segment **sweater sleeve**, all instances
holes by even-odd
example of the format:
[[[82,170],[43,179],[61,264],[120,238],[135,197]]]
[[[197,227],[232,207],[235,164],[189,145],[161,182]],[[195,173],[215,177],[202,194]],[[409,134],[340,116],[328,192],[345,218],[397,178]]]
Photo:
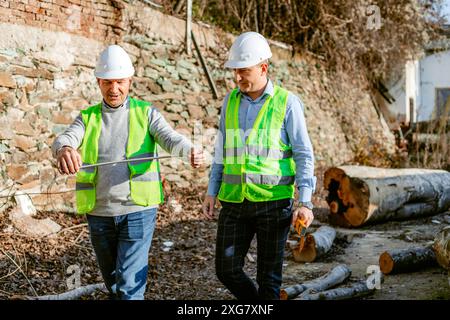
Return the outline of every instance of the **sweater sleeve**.
[[[174,130],[167,122],[163,116],[158,109],[154,108],[150,108],[149,113],[149,130],[150,134],[154,137],[156,142],[166,151],[173,155],[180,157],[185,161],[189,161],[190,150],[193,146],[192,142],[187,138]]]
[[[81,114],[79,114],[71,125],[60,135],[56,138],[52,145],[52,154],[56,159],[56,155],[59,149],[65,146],[69,146],[75,149],[79,148],[82,142],[84,136],[85,130],[85,126],[82,120]]]

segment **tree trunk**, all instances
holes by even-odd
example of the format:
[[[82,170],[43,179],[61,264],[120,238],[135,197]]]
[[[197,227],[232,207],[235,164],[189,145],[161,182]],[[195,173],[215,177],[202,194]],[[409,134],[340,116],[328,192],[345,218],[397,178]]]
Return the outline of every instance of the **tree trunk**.
[[[75,300],[80,298],[81,296],[90,294],[98,290],[107,291],[106,287],[104,283],[100,283],[98,284],[93,284],[81,287],[75,289],[61,294],[49,295],[34,297],[28,297],[29,300]]]
[[[329,191],[327,201],[330,207],[330,223],[336,225],[347,227],[357,227],[369,222],[376,222],[407,219],[441,212],[450,207],[450,172],[442,170],[412,169],[385,169],[361,166],[344,166],[329,168],[324,175],[324,188]]]
[[[356,298],[372,294],[375,290],[375,288],[371,289],[368,288],[366,281],[362,281],[354,284],[350,287],[346,288],[338,288],[320,292],[314,293],[305,292],[298,300],[340,300]]]
[[[436,265],[436,257],[434,252],[431,247],[419,248],[411,248],[399,250],[395,250],[387,251],[381,254],[379,258],[379,264],[381,271],[385,274],[391,274],[409,272],[416,271],[428,267]]]
[[[300,252],[300,246],[293,246],[292,249],[293,256],[295,261],[300,262],[310,262],[314,261],[319,257],[323,255],[329,251],[332,246],[336,233],[334,229],[330,227],[326,226],[322,226],[313,233],[306,236],[304,247]]]
[[[280,295],[280,299],[283,300],[293,299],[303,292],[308,289],[313,289],[317,291],[325,290],[334,286],[341,283],[350,277],[352,271],[345,265],[339,265],[334,268],[328,273],[323,276],[313,280],[300,284],[294,285],[281,290]]]
[[[450,270],[450,226],[446,226],[438,233],[436,237],[433,245],[433,249],[435,253],[437,262],[445,269]]]

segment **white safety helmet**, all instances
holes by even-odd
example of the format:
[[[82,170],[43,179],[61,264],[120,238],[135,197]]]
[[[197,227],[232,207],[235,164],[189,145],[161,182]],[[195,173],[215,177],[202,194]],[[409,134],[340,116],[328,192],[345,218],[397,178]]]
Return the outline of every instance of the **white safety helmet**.
[[[123,48],[117,45],[111,45],[104,49],[101,53],[96,65],[95,71],[94,73],[97,78],[104,79],[122,79],[127,78],[133,76],[135,71],[129,56]]]
[[[246,32],[237,37],[230,49],[229,58],[225,65],[226,68],[233,68],[231,69],[244,68],[254,66],[272,57],[272,53],[270,49],[269,45],[266,39],[260,34],[256,32]]]

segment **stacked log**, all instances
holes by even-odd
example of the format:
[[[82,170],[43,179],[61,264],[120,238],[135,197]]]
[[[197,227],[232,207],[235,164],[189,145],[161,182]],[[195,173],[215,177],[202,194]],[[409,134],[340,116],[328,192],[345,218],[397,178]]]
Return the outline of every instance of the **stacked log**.
[[[324,176],[324,188],[328,191],[327,202],[330,207],[330,214],[329,219],[331,224],[347,227],[358,227],[367,223],[408,219],[426,215],[436,214],[447,210],[450,206],[450,172],[442,170],[414,169],[385,169],[362,166],[344,166],[327,169]]]

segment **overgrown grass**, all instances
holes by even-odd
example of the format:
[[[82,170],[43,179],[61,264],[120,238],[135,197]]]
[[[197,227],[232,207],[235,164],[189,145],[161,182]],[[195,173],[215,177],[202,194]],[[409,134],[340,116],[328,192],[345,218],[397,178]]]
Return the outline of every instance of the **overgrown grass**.
[[[437,169],[444,169],[450,171],[450,148],[449,144],[450,138],[450,117],[441,117],[439,119],[417,125],[411,130],[410,137],[406,137],[410,141],[408,151],[409,156],[407,160],[406,166],[411,167],[419,167]]]

